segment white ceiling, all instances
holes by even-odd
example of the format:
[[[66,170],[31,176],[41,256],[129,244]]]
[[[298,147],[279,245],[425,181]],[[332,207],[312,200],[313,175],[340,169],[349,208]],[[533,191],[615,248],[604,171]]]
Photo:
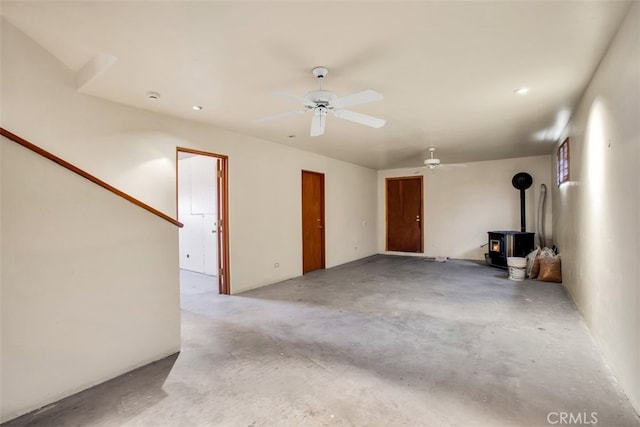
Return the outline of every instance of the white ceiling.
[[[548,154],[628,10],[629,2],[597,1],[340,2],[336,1],[243,2],[183,1],[162,2],[146,1],[29,1],[1,1],[1,14],[63,62],[76,73],[96,57],[115,56],[115,62],[79,88],[81,92],[113,101],[194,120],[377,169],[422,165],[428,146],[438,147],[438,157],[448,163]],[[385,100],[350,108],[355,111],[387,119],[385,127],[375,129],[329,116],[325,136],[309,138],[310,113],[261,124],[252,123],[254,119],[297,109],[297,103],[271,95],[277,89],[300,95],[318,87],[310,69],[321,65],[330,68],[323,85],[341,96],[371,88],[384,94]],[[161,94],[159,101],[150,101],[144,96],[150,90]],[[526,96],[514,95],[513,90],[524,86],[531,89]],[[192,105],[203,105],[203,111],[193,111]],[[80,80],[88,74],[78,73]]]

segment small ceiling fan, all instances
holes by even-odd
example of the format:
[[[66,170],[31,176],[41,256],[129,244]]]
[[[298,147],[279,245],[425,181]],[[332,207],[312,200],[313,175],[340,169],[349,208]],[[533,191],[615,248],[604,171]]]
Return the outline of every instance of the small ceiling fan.
[[[467,164],[461,163],[454,163],[456,164],[449,163],[445,164],[441,163],[440,159],[435,157],[434,152],[435,154],[436,148],[434,147],[429,147],[428,149],[429,153],[429,157],[424,160],[424,165],[429,169],[435,172],[436,169],[446,169],[448,170],[456,168],[462,168],[467,167]]]
[[[312,72],[319,82],[319,89],[307,93],[302,97],[284,92],[274,92],[273,95],[291,99],[300,103],[304,109],[282,113],[255,120],[254,123],[261,123],[304,113],[310,111],[314,112],[311,123],[310,136],[321,136],[325,131],[327,112],[333,113],[336,117],[379,129],[385,124],[386,120],[344,109],[344,108],[376,101],[383,99],[383,95],[370,89],[350,95],[338,98],[335,93],[323,89],[322,84],[323,79],[328,73],[328,69],[324,67],[314,67]]]
[[[440,159],[435,157],[435,153],[436,149],[435,147],[428,147],[429,156],[423,161],[424,165],[415,169],[417,170],[427,168],[433,172],[437,169],[448,169],[462,167],[466,167],[466,164],[443,164]]]
[[[428,152],[429,150],[430,157],[424,160],[424,165],[430,169],[434,170],[435,169],[439,166],[441,162],[439,158],[434,158],[434,154],[436,149],[435,147],[429,147]]]

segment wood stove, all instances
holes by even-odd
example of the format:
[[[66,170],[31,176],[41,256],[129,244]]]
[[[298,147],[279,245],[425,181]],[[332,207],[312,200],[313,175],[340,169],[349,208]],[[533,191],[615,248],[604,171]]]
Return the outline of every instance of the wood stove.
[[[534,249],[535,243],[535,233],[528,232],[508,231],[490,231],[488,234],[488,263],[493,266],[507,268],[507,257],[526,257],[527,254]]]
[[[488,255],[487,260],[490,265],[503,268],[507,268],[507,257],[524,257],[535,248],[535,233],[526,232],[525,203],[525,190],[529,188],[533,182],[532,176],[525,172],[521,172],[513,176],[512,185],[520,191],[521,227],[521,231],[492,231],[488,232]]]

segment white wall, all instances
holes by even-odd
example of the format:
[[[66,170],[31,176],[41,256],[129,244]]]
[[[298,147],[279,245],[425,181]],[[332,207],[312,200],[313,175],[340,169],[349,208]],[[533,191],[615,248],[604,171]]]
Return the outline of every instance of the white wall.
[[[180,321],[177,264],[177,227],[86,180],[6,139],[1,137],[2,214],[1,329],[2,350],[1,365],[1,417],[3,421],[178,351],[180,347]]]
[[[640,56],[640,4],[636,1],[602,61],[570,122],[563,138],[570,137],[570,181],[559,188],[553,187],[554,211],[554,233],[562,255],[563,280],[614,373],[630,398],[636,410],[640,412],[640,275],[639,263],[640,219]]]
[[[265,142],[254,144],[242,144],[238,149],[226,151],[235,154],[230,156],[230,193],[231,277],[233,293],[302,274],[301,173],[301,169],[325,173],[325,204],[326,268],[331,267],[376,253],[375,239],[376,219],[376,171],[308,153]],[[273,268],[276,261],[280,268]]]
[[[551,199],[549,195],[551,178],[550,156],[535,156],[522,158],[477,162],[449,166],[433,171],[423,168],[388,170],[378,171],[378,250],[382,253],[398,254],[395,252],[385,252],[385,179],[389,177],[411,176],[424,175],[424,254],[412,254],[420,256],[444,256],[461,259],[483,260],[487,247],[480,247],[488,242],[487,232],[497,230],[520,230],[520,192],[513,187],[511,181],[514,175],[519,172],[528,172],[533,178],[533,185],[525,192],[526,212],[526,227],[528,232],[536,232],[537,208],[539,201],[540,185],[545,184],[547,188],[546,211],[546,226],[547,244],[551,246]]]

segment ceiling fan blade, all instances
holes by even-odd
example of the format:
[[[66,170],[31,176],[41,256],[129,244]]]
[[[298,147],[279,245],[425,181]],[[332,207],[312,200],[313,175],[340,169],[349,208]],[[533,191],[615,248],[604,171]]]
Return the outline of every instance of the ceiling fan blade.
[[[357,93],[336,99],[329,104],[335,108],[344,108],[352,106],[376,101],[381,100],[384,98],[382,94],[368,88],[367,90]]]
[[[319,108],[315,110],[314,115],[312,119],[311,126],[310,136],[318,136],[323,135],[325,131],[326,115],[326,110],[321,110],[323,109]]]
[[[381,128],[386,122],[386,120],[355,112],[347,110],[335,110],[334,113],[336,117],[347,120],[362,124],[368,126],[376,128]]]
[[[312,108],[316,106],[316,104],[311,101],[310,101],[305,98],[292,94],[285,92],[279,91],[275,91],[272,93],[275,97],[276,96],[293,100],[299,103],[308,107],[312,107]]]
[[[303,110],[295,110],[297,111],[292,111],[278,114],[270,116],[257,119],[252,122],[256,124],[267,122],[284,118],[305,113],[305,111]]]

